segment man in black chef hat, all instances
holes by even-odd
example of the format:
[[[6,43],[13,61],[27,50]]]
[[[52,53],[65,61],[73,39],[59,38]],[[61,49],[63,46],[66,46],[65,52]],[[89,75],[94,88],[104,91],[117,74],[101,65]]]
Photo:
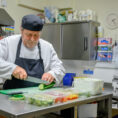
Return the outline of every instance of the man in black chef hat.
[[[22,81],[26,79],[27,79],[28,76],[36,77],[37,78],[41,78],[42,80],[49,81],[50,83],[54,81],[54,79],[57,83],[58,84],[60,83],[64,75],[64,71],[65,71],[62,65],[62,62],[59,60],[57,55],[54,49],[51,44],[44,40],[40,38],[41,31],[44,23],[40,17],[35,15],[27,15],[22,18],[21,31],[21,35],[10,36],[10,37],[3,39],[6,41],[1,43],[3,43],[8,46],[9,51],[1,51],[4,54],[9,55],[8,57],[4,59],[4,62],[7,66],[6,71],[5,68],[1,65],[0,64],[0,69],[2,70],[2,66],[4,68],[4,72],[2,71],[2,72],[0,71],[2,77],[7,79],[4,84],[3,88],[6,89],[20,88],[36,86],[39,84],[35,83],[26,81]],[[10,80],[8,79],[10,75],[13,78]],[[1,44],[1,49],[4,48]],[[0,56],[3,56],[1,52],[1,54]]]

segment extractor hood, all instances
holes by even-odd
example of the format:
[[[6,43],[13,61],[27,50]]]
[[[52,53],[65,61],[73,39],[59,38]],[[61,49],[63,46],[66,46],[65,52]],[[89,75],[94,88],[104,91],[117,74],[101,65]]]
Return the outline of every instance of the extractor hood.
[[[0,8],[0,26],[10,26],[14,25],[14,21],[10,16],[5,10],[6,9]]]

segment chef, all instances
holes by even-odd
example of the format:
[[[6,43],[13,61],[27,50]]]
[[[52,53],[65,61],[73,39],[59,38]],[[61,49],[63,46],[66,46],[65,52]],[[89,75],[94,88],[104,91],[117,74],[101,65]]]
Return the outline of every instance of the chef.
[[[0,41],[0,78],[3,78],[4,82],[3,89],[23,88],[28,87],[36,86],[39,84],[35,83],[26,81],[23,80],[27,79],[28,76],[36,77],[37,78],[41,78],[42,80],[49,81],[50,83],[54,81],[57,83],[55,84],[60,84],[65,72],[65,70],[62,64],[61,59],[60,61],[52,45],[48,42],[40,38],[42,29],[43,27],[43,23],[42,19],[39,18],[41,17],[34,15],[27,15],[22,18],[21,29],[21,34],[19,35],[15,35],[7,37],[1,40]]]

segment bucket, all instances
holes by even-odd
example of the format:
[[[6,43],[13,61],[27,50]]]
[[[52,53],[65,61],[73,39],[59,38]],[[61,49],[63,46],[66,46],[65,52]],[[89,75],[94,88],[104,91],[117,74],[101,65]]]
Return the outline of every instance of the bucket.
[[[76,73],[66,73],[63,79],[63,85],[66,86],[72,86],[73,79],[76,75]]]

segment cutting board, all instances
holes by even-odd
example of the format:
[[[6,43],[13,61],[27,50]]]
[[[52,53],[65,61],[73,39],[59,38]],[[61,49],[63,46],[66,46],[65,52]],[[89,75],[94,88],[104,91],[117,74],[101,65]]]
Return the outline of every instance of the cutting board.
[[[59,87],[60,88],[56,87],[44,90],[39,90],[39,88],[37,87],[30,87],[26,88],[23,88],[15,89],[1,90],[0,89],[0,94],[9,94],[14,92],[18,92],[29,93],[37,93],[46,91],[50,90],[59,89],[61,88]]]
[[[30,87],[26,88],[23,88],[15,89],[1,90],[0,89],[0,94],[9,94],[13,92],[17,92],[30,93],[38,92],[41,91],[37,88],[39,87]]]

